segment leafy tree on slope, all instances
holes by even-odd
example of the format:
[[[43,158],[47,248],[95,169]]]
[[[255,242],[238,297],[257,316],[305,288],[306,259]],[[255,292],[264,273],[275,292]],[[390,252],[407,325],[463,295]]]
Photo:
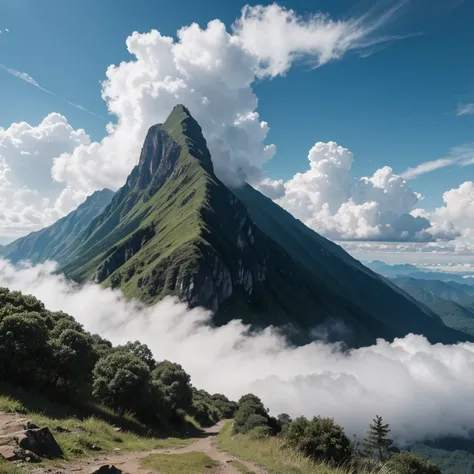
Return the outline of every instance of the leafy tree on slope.
[[[95,396],[105,404],[109,406],[122,416],[129,409],[136,413],[143,410],[149,393],[150,383],[150,372],[147,365],[135,355],[120,351],[114,352],[99,361],[95,367],[94,372],[93,392]]]

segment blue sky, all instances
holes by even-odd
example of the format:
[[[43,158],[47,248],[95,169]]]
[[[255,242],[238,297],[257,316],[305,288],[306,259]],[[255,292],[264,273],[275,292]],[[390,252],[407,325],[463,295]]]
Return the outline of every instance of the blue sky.
[[[388,165],[397,173],[424,162],[446,157],[452,148],[473,143],[474,114],[457,115],[458,106],[474,103],[474,64],[469,46],[474,43],[472,24],[474,5],[469,1],[427,0],[407,0],[400,2],[386,0],[375,5],[381,10],[402,3],[402,8],[379,34],[385,36],[408,37],[383,43],[382,47],[347,52],[343,58],[315,68],[315,61],[300,60],[285,73],[272,78],[256,79],[252,87],[258,99],[257,113],[271,127],[265,142],[275,144],[278,152],[264,167],[270,178],[287,180],[308,168],[308,151],[316,141],[335,141],[356,155],[352,173],[355,178],[372,175],[379,168]],[[134,30],[144,34],[154,28],[164,35],[175,37],[178,29],[196,21],[203,29],[211,19],[220,19],[229,29],[245,4],[257,3],[232,0],[223,2],[176,0],[172,2],[153,0],[128,1],[122,0],[50,0],[46,2],[31,0],[3,0],[0,7],[0,63],[6,68],[28,74],[52,95],[0,69],[0,127],[6,129],[14,122],[25,121],[35,126],[52,111],[63,115],[74,129],[83,128],[92,140],[101,140],[106,134],[105,123],[116,118],[108,115],[106,104],[101,97],[101,82],[109,65],[132,60],[124,41]],[[442,194],[466,181],[474,170],[470,167],[449,166],[420,176],[409,182],[413,189],[425,196],[422,207],[428,212],[442,204]],[[283,7],[290,8],[303,18],[320,11],[342,20],[359,15],[374,6],[374,2],[296,0],[278,3]],[[96,114],[90,114],[67,103],[79,104]]]
[[[474,116],[455,116],[458,104],[474,102],[474,64],[471,51],[465,44],[474,44],[474,32],[471,21],[474,14],[474,3],[462,2],[455,9],[449,6],[452,2],[438,1],[434,8],[427,3],[411,10],[391,28],[398,34],[422,33],[422,35],[395,42],[372,56],[362,59],[356,54],[350,54],[342,60],[313,70],[303,63],[292,69],[286,76],[260,82],[255,87],[259,100],[258,112],[270,125],[269,141],[277,145],[278,152],[267,168],[271,176],[285,178],[305,169],[307,151],[316,140],[335,140],[355,153],[355,171],[358,176],[372,173],[377,167],[388,164],[398,173],[421,162],[444,157],[452,147],[473,141]],[[142,0],[138,2],[80,0],[37,2],[33,0],[4,0],[0,6],[1,27],[11,30],[0,38],[0,61],[8,67],[27,73],[44,87],[103,116],[108,113],[101,97],[99,81],[103,80],[108,66],[130,58],[124,44],[126,37],[134,31],[145,32],[155,28],[164,34],[174,36],[178,28],[196,21],[203,26],[211,19],[220,18],[228,27],[234,21],[245,2],[230,0],[223,2]],[[47,95],[0,70],[0,125],[6,128],[14,121],[36,122],[53,110],[66,115],[72,126],[84,128],[95,140],[104,136],[105,121],[68,106],[66,101]],[[417,177],[416,190],[425,195],[428,208],[440,204],[442,192],[461,183],[472,169],[453,167]],[[282,2],[300,13],[322,10],[337,18],[362,9],[365,5],[350,1],[300,1]]]

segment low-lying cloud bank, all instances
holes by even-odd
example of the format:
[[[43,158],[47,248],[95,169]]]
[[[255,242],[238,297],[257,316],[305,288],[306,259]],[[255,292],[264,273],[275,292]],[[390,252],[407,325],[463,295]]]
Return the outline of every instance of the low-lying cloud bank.
[[[8,261],[0,260],[0,286],[36,295],[50,310],[62,310],[72,315],[90,331],[98,333],[117,344],[137,339],[150,346],[157,360],[168,359],[181,363],[191,375],[194,384],[211,392],[221,392],[235,399],[249,391],[260,396],[273,413],[287,412],[293,416],[318,414],[332,417],[345,427],[349,436],[353,434],[363,435],[374,414],[381,414],[392,426],[394,436],[400,441],[411,441],[447,435],[467,435],[474,426],[472,403],[474,396],[474,344],[464,343],[451,346],[431,345],[421,336],[409,335],[391,343],[381,340],[374,346],[343,353],[335,346],[317,342],[296,348],[288,346],[284,338],[271,328],[257,334],[250,334],[247,327],[237,320],[218,328],[209,328],[210,312],[200,309],[189,310],[186,305],[170,298],[148,308],[134,301],[125,301],[120,293],[91,284],[80,287],[53,273],[56,268],[54,263],[32,266],[13,267]]]

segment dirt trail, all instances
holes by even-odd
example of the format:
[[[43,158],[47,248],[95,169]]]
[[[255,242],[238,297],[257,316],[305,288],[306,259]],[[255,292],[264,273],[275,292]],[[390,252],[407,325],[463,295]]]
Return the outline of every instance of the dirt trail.
[[[90,474],[101,466],[107,464],[112,464],[126,474],[158,474],[154,471],[140,466],[140,460],[151,454],[171,454],[178,455],[193,452],[202,452],[218,462],[219,466],[215,469],[209,472],[213,474],[239,474],[239,471],[232,465],[231,461],[238,461],[245,465],[248,469],[256,474],[267,474],[266,471],[247,461],[238,458],[218,449],[216,445],[216,436],[222,428],[225,422],[221,422],[210,428],[204,429],[204,436],[193,443],[183,448],[176,449],[156,450],[141,452],[116,452],[98,455],[94,457],[76,460],[51,469],[40,468],[32,471],[35,474]]]

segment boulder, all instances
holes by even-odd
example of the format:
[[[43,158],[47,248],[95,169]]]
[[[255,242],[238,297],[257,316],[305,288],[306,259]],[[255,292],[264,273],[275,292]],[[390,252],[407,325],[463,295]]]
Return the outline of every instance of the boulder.
[[[94,468],[94,470],[90,473],[93,474],[120,474],[123,472],[122,471],[113,465],[103,465],[98,468]]]
[[[60,447],[48,427],[43,428],[26,430],[23,436],[19,438],[18,443],[21,448],[32,452],[40,456],[50,458],[56,458],[63,457],[63,453]]]
[[[7,461],[12,462],[16,461],[35,462],[40,462],[41,460],[39,456],[34,453],[15,446],[3,445],[5,446],[0,446],[0,457],[4,458]]]

